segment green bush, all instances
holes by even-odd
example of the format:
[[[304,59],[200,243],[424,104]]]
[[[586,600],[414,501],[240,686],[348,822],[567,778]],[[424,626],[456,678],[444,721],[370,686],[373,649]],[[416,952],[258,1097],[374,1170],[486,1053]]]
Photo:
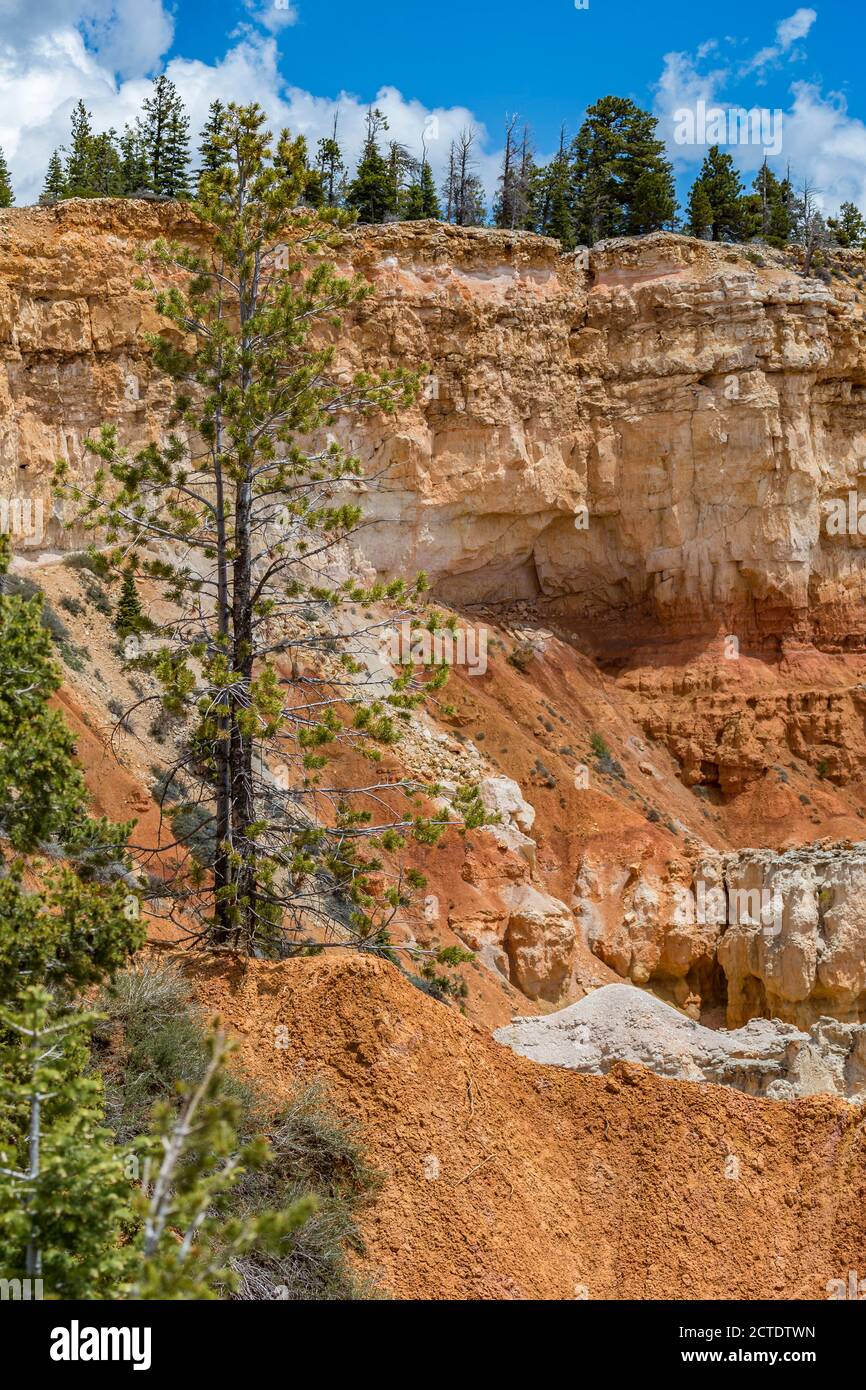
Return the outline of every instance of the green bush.
[[[239,1299],[345,1300],[377,1297],[374,1287],[357,1277],[349,1265],[349,1252],[364,1250],[357,1219],[362,1208],[375,1198],[381,1180],[365,1159],[353,1124],[334,1114],[319,1086],[305,1087],[278,1109],[241,1075],[228,1073],[225,1086],[240,1107],[239,1129],[242,1139],[264,1130],[270,1138],[273,1160],[261,1170],[247,1172],[234,1190],[228,1215],[242,1216],[274,1208],[288,1209],[297,1196],[315,1194],[319,1209],[301,1228],[285,1238],[285,1248],[277,1255],[257,1253],[238,1260]],[[175,967],[146,963],[121,973],[99,1002],[106,1019],[95,1031],[95,1060],[105,1079],[108,1124],[123,1143],[146,1128],[153,1103],[175,1099],[178,1081],[195,1083],[202,1078],[207,1064],[207,1035],[203,1017],[193,1002],[190,987]]]

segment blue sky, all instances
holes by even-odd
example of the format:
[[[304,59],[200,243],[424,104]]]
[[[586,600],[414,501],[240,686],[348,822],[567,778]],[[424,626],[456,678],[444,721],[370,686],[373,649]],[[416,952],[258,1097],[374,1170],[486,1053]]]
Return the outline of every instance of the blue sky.
[[[588,9],[577,9],[573,0],[365,0],[13,0],[0,0],[0,142],[10,162],[20,202],[36,197],[49,151],[65,138],[71,106],[82,94],[99,129],[133,119],[152,73],[166,69],[179,86],[198,126],[213,96],[262,101],[273,121],[304,132],[312,144],[329,127],[336,110],[349,155],[358,150],[366,104],[374,100],[388,113],[393,137],[419,149],[421,133],[435,115],[439,137],[430,149],[435,169],[443,165],[450,138],[468,124],[476,130],[479,171],[490,191],[495,182],[504,113],[516,112],[530,124],[540,154],[552,152],[562,120],[573,133],[588,103],[609,91],[629,96],[657,112],[684,190],[699,167],[705,146],[675,143],[675,115],[702,100],[711,107],[758,106],[782,113],[784,137],[777,165],[790,160],[798,177],[810,176],[830,209],[849,196],[866,208],[866,85],[862,70],[864,14],[848,0],[767,6],[736,0],[714,7],[679,1],[589,0]],[[748,179],[764,155],[757,144],[731,150]]]

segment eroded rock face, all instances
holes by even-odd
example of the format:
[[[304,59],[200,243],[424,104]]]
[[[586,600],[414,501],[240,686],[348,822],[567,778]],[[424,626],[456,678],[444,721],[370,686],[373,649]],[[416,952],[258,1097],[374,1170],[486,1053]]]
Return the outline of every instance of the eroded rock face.
[[[428,570],[443,595],[457,602],[547,594],[614,646],[628,635],[610,616],[627,615],[629,629],[703,630],[725,624],[740,637],[797,630],[827,642],[864,632],[863,535],[829,535],[823,510],[858,489],[866,441],[866,325],[846,294],[772,265],[758,269],[741,252],[667,234],[603,244],[590,253],[588,269],[550,240],[521,234],[420,223],[362,229],[347,242],[347,258],[377,289],[359,311],[344,366],[431,366],[422,401],[396,421],[336,421],[334,433],[388,474],[387,489],[367,495],[366,556],[382,571]],[[123,442],[142,445],[165,431],[171,391],[151,366],[144,336],[158,325],[148,294],[133,289],[135,248],[160,234],[195,239],[198,231],[185,208],[107,200],[4,212],[0,218],[0,484],[11,496],[40,496],[48,508],[47,544],[76,542],[52,517],[48,479],[55,458],[66,457],[78,482],[92,469],[82,441],[106,419],[118,423]]]
[[[537,1062],[595,1074],[605,1074],[620,1061],[639,1063],[659,1075],[690,1081],[719,1083],[752,1094],[782,1101],[813,1094],[835,1094],[854,1100],[866,1095],[866,1025],[846,1024],[823,1018],[807,1033],[778,1020],[756,1019],[734,1031],[707,1029],[647,992],[626,985],[610,985],[589,993],[583,1000],[547,1017],[518,1019],[495,1033],[497,1040]]]
[[[602,960],[636,984],[657,983],[668,987],[677,1003],[712,1003],[726,997],[728,1024],[735,1027],[756,1016],[774,1016],[806,1027],[825,1013],[849,1022],[866,1019],[866,845],[848,844],[835,847],[810,846],[780,854],[764,849],[702,856],[691,871],[684,861],[639,865],[631,875],[615,864],[585,863],[576,887],[576,908],[589,945]]]

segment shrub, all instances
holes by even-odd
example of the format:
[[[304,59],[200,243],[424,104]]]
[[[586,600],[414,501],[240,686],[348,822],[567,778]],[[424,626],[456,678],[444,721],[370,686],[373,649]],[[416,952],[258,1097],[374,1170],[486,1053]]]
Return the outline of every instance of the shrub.
[[[315,1195],[319,1210],[286,1239],[278,1255],[256,1253],[239,1259],[234,1267],[241,1280],[235,1299],[343,1300],[376,1297],[371,1283],[358,1279],[349,1265],[349,1251],[362,1252],[363,1244],[357,1220],[361,1208],[375,1198],[381,1180],[365,1159],[353,1124],[334,1114],[320,1086],[305,1087],[276,1112],[251,1081],[230,1071],[224,1086],[240,1107],[239,1129],[242,1139],[264,1129],[270,1136],[273,1160],[262,1169],[246,1173],[232,1192],[227,1215],[241,1217],[270,1209],[288,1209],[298,1196]],[[96,1030],[96,1062],[105,1075],[108,1123],[121,1141],[142,1131],[155,1101],[176,1101],[177,1080],[196,1084],[204,1074],[208,1057],[206,1028],[187,983],[175,967],[148,962],[120,974],[99,1003],[107,1018]]]

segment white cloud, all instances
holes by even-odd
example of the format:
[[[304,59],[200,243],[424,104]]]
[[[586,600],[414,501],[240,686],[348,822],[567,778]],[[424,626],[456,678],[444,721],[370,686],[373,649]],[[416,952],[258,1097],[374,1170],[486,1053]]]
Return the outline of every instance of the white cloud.
[[[150,87],[150,77],[173,31],[159,0],[40,0],[39,5],[23,0],[0,0],[0,144],[9,162],[19,205],[38,199],[51,150],[67,141],[71,111],[80,96],[92,113],[95,130],[118,129],[135,118]],[[499,167],[499,152],[489,149],[487,131],[467,107],[429,108],[388,85],[368,98],[348,93],[328,99],[285,84],[278,67],[279,53],[275,37],[246,25],[237,31],[226,54],[214,64],[175,56],[164,69],[176,84],[189,110],[194,146],[212,100],[247,102],[255,99],[264,107],[273,130],[286,127],[305,136],[314,155],[317,139],[331,132],[335,113],[345,158],[352,167],[361,149],[367,105],[378,105],[389,121],[388,139],[399,141],[420,157],[422,135],[426,133],[428,155],[438,183],[444,174],[450,140],[465,126],[477,131],[478,171],[490,196],[494,190]],[[292,4],[274,11],[289,23],[297,14]],[[250,0],[260,25],[263,19],[262,0]],[[121,64],[118,50],[128,49]]]
[[[771,162],[781,173],[789,163],[798,187],[808,177],[826,211],[835,212],[842,201],[851,200],[866,211],[866,123],[849,112],[844,95],[824,92],[814,83],[796,82],[789,88],[789,99],[781,114],[781,151]],[[708,67],[701,61],[714,51],[705,44],[693,54],[678,51],[665,55],[662,72],[655,90],[654,112],[659,118],[659,135],[666,140],[670,157],[679,171],[694,173],[706,154],[706,145],[679,145],[674,140],[674,113],[685,108],[694,111],[701,100],[708,107],[754,107],[753,94],[743,98],[743,88],[733,84],[742,81],[743,71],[720,67]],[[777,26],[777,50],[793,51],[793,45],[808,34],[816,17],[815,10],[801,9]],[[732,144],[727,148],[748,183],[764,159],[764,149],[761,144]],[[734,94],[730,100],[726,95],[733,86]]]
[[[801,7],[794,14],[776,24],[776,44],[762,48],[742,69],[742,75],[761,71],[772,64],[777,64],[787,55],[792,60],[798,56],[798,52],[790,52],[794,44],[808,35],[817,18],[817,13],[814,9]]]
[[[817,18],[817,12],[810,8],[800,8],[789,18],[780,22],[777,28],[777,39],[781,48],[786,51],[794,42],[807,36]]]

